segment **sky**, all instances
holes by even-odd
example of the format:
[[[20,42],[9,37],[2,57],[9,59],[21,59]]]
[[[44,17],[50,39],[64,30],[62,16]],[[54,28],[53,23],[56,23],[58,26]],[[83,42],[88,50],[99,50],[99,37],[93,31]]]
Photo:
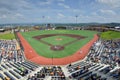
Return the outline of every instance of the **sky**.
[[[77,23],[88,23],[93,22],[104,23],[108,23],[115,22],[120,23],[120,0],[0,0],[0,24],[13,23],[76,23],[76,19],[77,19]]]

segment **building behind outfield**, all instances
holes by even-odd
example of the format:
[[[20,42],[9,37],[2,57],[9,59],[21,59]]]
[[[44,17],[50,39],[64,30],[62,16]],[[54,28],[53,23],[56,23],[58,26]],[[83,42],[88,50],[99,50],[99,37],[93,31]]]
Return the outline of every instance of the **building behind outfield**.
[[[0,32],[4,32],[6,30],[1,28],[0,31]]]

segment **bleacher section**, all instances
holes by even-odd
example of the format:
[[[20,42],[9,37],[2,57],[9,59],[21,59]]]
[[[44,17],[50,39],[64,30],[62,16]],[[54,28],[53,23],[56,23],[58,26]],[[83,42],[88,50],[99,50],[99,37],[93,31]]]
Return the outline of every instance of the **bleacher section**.
[[[79,62],[75,64],[71,64],[66,67],[68,70],[71,80],[75,79],[76,80],[120,80],[120,40],[114,40],[116,41],[109,40],[105,41],[107,40],[97,40],[99,41],[95,42],[93,46],[92,46],[90,51],[86,59],[86,60]]]
[[[14,40],[0,40],[0,76],[0,80],[120,80],[120,40],[99,40],[93,44],[93,45],[90,50],[88,55],[84,60],[66,65],[67,66],[56,66],[52,65],[50,66],[46,66],[38,65],[29,61],[25,60],[24,55],[23,57],[24,52],[20,50],[16,50],[16,41]]]

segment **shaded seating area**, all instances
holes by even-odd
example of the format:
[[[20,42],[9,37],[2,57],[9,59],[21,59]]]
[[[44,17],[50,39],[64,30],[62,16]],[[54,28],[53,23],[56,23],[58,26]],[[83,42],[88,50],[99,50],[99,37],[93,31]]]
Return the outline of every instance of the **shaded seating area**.
[[[89,65],[90,67],[89,63],[85,62],[84,63],[83,61],[78,63],[71,65],[73,64],[71,64],[67,66],[68,72],[73,73],[71,72],[75,72],[75,71],[80,69],[86,65]]]
[[[82,75],[88,73],[86,72],[90,72],[89,71],[87,66],[85,66],[78,71],[71,74],[70,78],[74,78],[73,79],[75,78],[76,79],[81,77]]]
[[[118,80],[116,79],[120,80],[120,69],[115,70],[114,72],[110,73],[110,77],[111,75],[114,79]]]
[[[111,66],[109,66],[99,71],[102,72],[100,73],[106,74],[110,72],[110,70],[111,70],[113,69],[109,67]]]
[[[107,78],[104,78],[103,76],[103,78],[99,75],[96,73],[94,73],[89,75],[86,77],[82,79],[87,80],[107,80]]]
[[[15,71],[10,70],[9,72],[18,79],[22,78],[14,72]]]
[[[0,79],[4,80],[4,76],[0,73]]]
[[[22,80],[20,79],[26,80],[27,76],[32,73],[29,72],[33,72],[36,70],[33,70],[39,67],[39,66],[31,62],[27,61],[23,62],[20,63],[18,62],[16,63],[12,62],[8,62],[4,64],[1,65],[0,70],[3,72],[0,72],[0,79],[5,80]],[[31,68],[28,68],[28,65],[30,67],[31,65]],[[25,64],[26,65],[21,65],[21,64]]]
[[[11,79],[9,80],[17,80],[7,72],[4,72],[5,75],[9,78]]]

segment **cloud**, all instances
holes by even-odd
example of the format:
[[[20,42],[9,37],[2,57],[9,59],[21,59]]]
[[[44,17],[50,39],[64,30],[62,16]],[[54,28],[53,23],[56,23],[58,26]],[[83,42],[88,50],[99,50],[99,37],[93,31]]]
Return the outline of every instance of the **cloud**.
[[[90,14],[94,16],[98,15],[97,12],[93,12]]]
[[[48,0],[44,1],[42,3],[42,1],[38,4],[41,5],[49,5],[54,1],[52,0]]]
[[[58,15],[58,17],[62,18],[66,16],[61,13],[56,14]]]
[[[39,19],[45,20],[50,19],[52,18],[49,16],[42,16],[43,17]]]
[[[0,3],[0,18],[5,19],[12,19],[23,18],[23,15],[18,12],[22,12],[24,10],[32,10],[33,8],[32,4],[31,4],[25,0],[1,0]]]
[[[59,0],[57,1],[65,2],[65,0]]]
[[[75,15],[78,15],[78,22],[84,22],[89,21],[93,22],[98,21],[105,22],[102,20],[110,21],[110,20],[115,22],[116,21],[120,22],[120,15],[119,17],[120,11],[120,0],[85,0],[76,0],[78,1],[71,0],[70,2],[66,2],[70,0],[0,0],[0,23],[19,22],[17,23],[28,22],[47,22],[45,21],[50,22],[48,21],[54,22],[58,21],[63,22],[75,22]],[[43,18],[42,20],[41,16],[45,16],[44,20]],[[81,1],[80,2],[80,3],[77,2]],[[75,4],[72,4],[73,3]],[[37,19],[38,18],[40,19]]]
[[[20,17],[18,16],[22,17],[23,15],[19,13],[16,13],[15,16],[17,16]]]
[[[69,9],[71,7],[62,3],[58,3],[58,5],[63,7],[67,9]]]
[[[116,15],[116,13],[112,10],[106,10],[102,9],[99,11],[103,14],[112,15]]]
[[[5,15],[1,15],[3,16],[0,16],[1,19],[4,19],[8,17]]]
[[[120,2],[120,0],[97,0],[98,2],[108,4],[114,4]]]
[[[32,8],[28,5],[30,5],[27,1],[23,0],[3,0],[1,1],[0,2],[0,9],[14,10],[18,10],[19,8],[24,9],[28,9]]]
[[[104,4],[110,7],[115,8],[120,8],[120,0],[95,0],[98,2],[102,4]]]
[[[47,19],[51,19],[51,17],[50,16],[46,16]]]
[[[11,11],[4,9],[0,9],[0,15],[7,14],[11,14]]]
[[[4,14],[0,16],[0,19],[4,19],[7,20],[5,19],[10,20],[14,20],[21,19],[25,19],[24,15],[23,15],[19,13],[16,13],[12,14]]]

